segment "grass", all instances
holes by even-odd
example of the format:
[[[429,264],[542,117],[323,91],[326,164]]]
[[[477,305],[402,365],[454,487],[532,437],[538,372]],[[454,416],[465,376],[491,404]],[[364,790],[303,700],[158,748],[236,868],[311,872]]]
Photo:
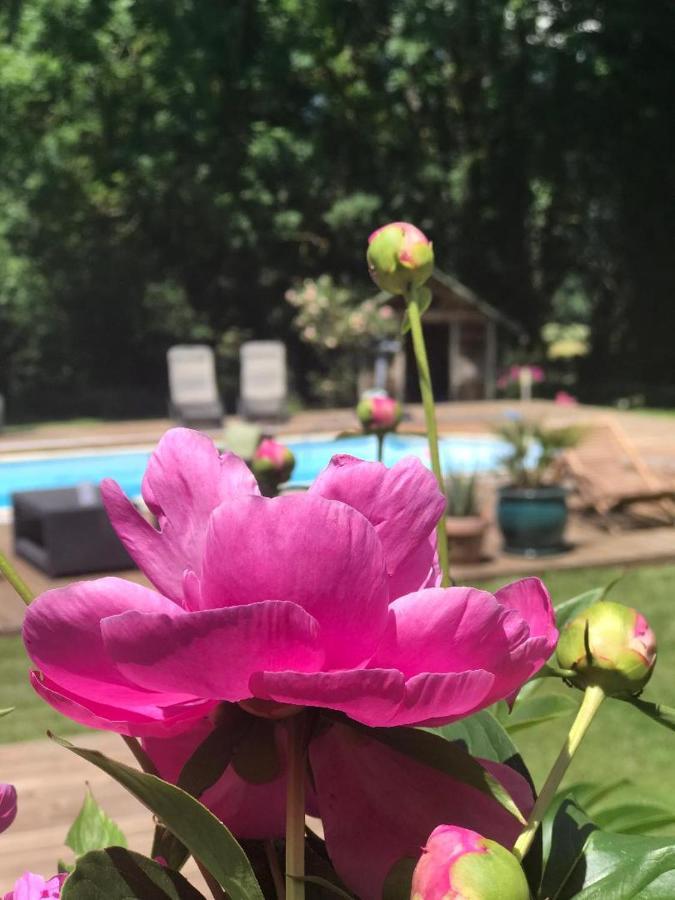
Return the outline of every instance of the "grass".
[[[640,715],[628,705],[615,701],[606,701],[572,765],[567,781],[589,780],[599,783],[624,777],[632,781],[646,792],[667,801],[675,795],[675,735]],[[653,566],[629,570],[611,592],[611,598],[639,608],[650,621],[659,639],[660,653],[654,675],[643,697],[675,706],[675,565],[664,567]],[[0,707],[16,706],[15,712],[0,721],[0,743],[42,737],[48,728],[61,736],[78,731],[80,727],[56,713],[34,694],[27,681],[28,664],[19,637],[0,638]],[[516,742],[537,784],[541,784],[561,746],[570,722],[562,719],[522,732],[516,736]],[[556,604],[594,586],[606,584],[621,573],[617,568],[549,573],[544,578]],[[556,681],[541,689],[556,692],[568,692],[573,690]],[[483,584],[488,588],[497,588],[504,579]]]

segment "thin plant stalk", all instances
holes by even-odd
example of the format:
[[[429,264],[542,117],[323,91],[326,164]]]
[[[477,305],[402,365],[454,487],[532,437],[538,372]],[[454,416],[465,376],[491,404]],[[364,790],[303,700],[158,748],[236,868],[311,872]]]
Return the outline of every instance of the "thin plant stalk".
[[[266,840],[264,843],[264,850],[269,867],[271,876],[274,884],[277,900],[285,900],[286,895],[285,891],[284,878],[280,866],[275,846],[273,840]]]
[[[581,742],[593,719],[605,698],[605,692],[598,686],[590,686],[585,690],[583,700],[568,734],[564,745],[549,774],[533,808],[526,826],[518,838],[513,848],[513,853],[519,861],[523,859],[530,847],[537,831]]]
[[[376,434],[377,446],[377,462],[383,462],[384,448],[384,442],[385,434],[379,430]]]
[[[441,466],[436,415],[428,360],[423,333],[418,297],[418,288],[412,284],[406,293],[407,309],[413,346],[418,370],[420,390],[425,416],[432,470],[437,480],[441,493],[446,494]],[[437,524],[437,538],[438,556],[442,575],[441,586],[448,587],[450,582],[448,543],[445,526],[445,517],[443,514]]]
[[[1,552],[0,555],[0,572],[5,578],[25,604],[29,605],[34,598],[33,593],[18,573]]]
[[[306,748],[305,715],[301,713],[288,719],[288,760],[286,822],[286,900],[305,900],[305,792]]]

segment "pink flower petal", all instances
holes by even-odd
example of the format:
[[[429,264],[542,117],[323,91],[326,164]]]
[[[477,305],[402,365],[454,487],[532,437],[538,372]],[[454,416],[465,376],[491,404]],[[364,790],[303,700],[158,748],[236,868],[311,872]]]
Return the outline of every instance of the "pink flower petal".
[[[287,704],[318,707],[342,711],[354,719],[369,725],[380,725],[388,722],[403,700],[405,690],[404,679],[399,671],[379,669],[354,670],[322,672],[311,674],[292,672],[258,672],[251,679],[251,689],[254,696]]]
[[[366,462],[347,455],[334,456],[328,467],[319,475],[310,489],[310,493],[341,501],[362,513],[374,526],[384,548],[388,574],[396,579],[396,590],[403,594],[421,587],[433,561],[433,546],[429,539],[444,508],[445,502],[432,473],[416,458],[408,457],[400,461],[390,469],[379,463]]]
[[[56,875],[47,880],[40,876],[26,871],[16,882],[12,891],[6,894],[3,900],[58,900],[61,894],[61,888],[66,880],[67,874]]]
[[[190,429],[177,428],[167,431],[149,460],[143,483],[142,492],[147,504],[159,519],[160,532],[151,527],[131,505],[115,482],[106,479],[101,486],[104,501],[113,526],[132,557],[160,591],[178,602],[182,599],[180,591],[182,571],[187,568],[198,570],[203,552],[208,518],[213,509],[224,500],[237,495],[259,494],[259,490],[253,475],[243,461],[231,453],[221,455],[208,437]]]
[[[506,699],[511,706],[522,684],[538,671],[554,652],[558,639],[558,632],[555,622],[555,614],[549,593],[541,580],[535,577],[529,577],[503,586],[495,594],[497,601],[505,607],[515,611],[528,623],[529,637],[518,648],[511,652],[513,689],[507,694],[500,693],[495,699]]]
[[[324,655],[317,643],[320,628],[314,619],[293,602],[267,601],[240,606],[183,613],[177,616],[130,611],[104,620],[102,626],[105,649],[120,670],[134,683],[150,690],[173,692],[195,692],[199,697],[233,701],[250,698],[249,678],[258,669],[284,670],[292,667],[302,671],[315,671],[321,667]]]
[[[375,530],[361,514],[343,504],[306,494],[269,499],[258,497],[239,497],[219,507],[211,516],[201,576],[201,597],[206,606],[229,607],[269,600],[291,601],[306,610],[321,625],[320,642],[326,653],[326,667],[340,668],[360,664],[372,653],[385,625],[388,597],[382,549]]]
[[[15,787],[12,784],[0,783],[0,834],[8,829],[15,819],[17,812],[17,796]]]
[[[216,704],[215,701],[193,701],[172,706],[153,704],[153,699],[157,699],[157,694],[146,692],[147,702],[145,706],[136,705],[132,708],[115,706],[112,697],[109,705],[70,694],[40,673],[32,672],[30,677],[32,686],[36,693],[61,714],[90,728],[106,730],[129,736],[145,737],[150,736],[163,737],[181,732],[190,727],[193,722],[206,716]]]
[[[123,676],[107,655],[101,633],[101,619],[131,610],[163,613],[169,616],[181,614],[180,609],[172,602],[143,586],[117,578],[110,577],[71,585],[44,593],[29,606],[23,625],[23,638],[28,654],[38,668],[68,692],[104,703],[114,703],[132,708],[136,705],[145,706],[148,702],[147,690],[140,690]],[[175,697],[167,697],[163,705],[196,699],[191,691]]]
[[[256,697],[294,705],[310,706],[341,711],[353,719],[371,726],[448,723],[484,707],[495,677],[490,673],[479,670],[463,673],[423,674],[406,681],[401,673],[393,669],[368,668],[359,670],[335,671],[304,674],[294,672],[256,673],[251,680],[251,689]]]
[[[399,598],[390,605],[390,616],[384,636],[370,663],[374,666],[399,668],[407,678],[425,672],[460,672],[476,669],[493,670],[493,663],[502,659],[516,643],[520,643],[528,637],[527,625],[517,615],[505,609],[487,592],[468,587],[452,587],[447,589],[429,588]],[[508,619],[514,619],[517,630],[510,638],[504,631]]]
[[[429,834],[441,822],[462,825],[510,848],[519,832],[519,823],[497,803],[482,793],[431,768],[415,762],[374,740],[340,725],[334,725],[312,741],[309,753],[328,850],[336,870],[348,887],[364,900],[380,900],[383,884],[389,871],[398,860],[407,857],[416,860]],[[514,799],[527,814],[532,802],[531,794],[525,781],[506,765],[484,764],[510,790],[514,790]]]

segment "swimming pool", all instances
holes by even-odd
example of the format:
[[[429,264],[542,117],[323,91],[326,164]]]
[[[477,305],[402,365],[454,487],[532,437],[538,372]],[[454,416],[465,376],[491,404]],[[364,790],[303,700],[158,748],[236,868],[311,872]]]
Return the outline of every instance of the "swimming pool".
[[[150,451],[120,450],[114,452],[102,453],[59,455],[0,460],[0,507],[11,506],[11,493],[26,490],[73,486],[83,482],[99,483],[105,477],[113,477],[129,496],[138,495]],[[338,439],[331,438],[289,439],[285,442],[296,455],[296,466],[290,483],[298,485],[311,482],[335,453],[346,453],[372,461],[376,455],[376,438],[369,436],[355,436]],[[440,446],[443,471],[455,473],[485,472],[496,469],[505,453],[505,445],[496,438],[489,436],[455,436],[441,439]],[[429,465],[428,445],[425,436],[389,435],[385,441],[384,462],[390,466],[406,455],[414,455]]]

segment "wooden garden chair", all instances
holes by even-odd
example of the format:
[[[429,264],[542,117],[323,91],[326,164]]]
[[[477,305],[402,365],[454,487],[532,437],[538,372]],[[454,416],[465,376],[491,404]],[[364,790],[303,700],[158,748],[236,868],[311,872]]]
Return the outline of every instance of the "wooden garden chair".
[[[652,470],[616,420],[610,417],[590,425],[585,431],[580,444],[575,448],[565,451],[560,460],[562,472],[572,478],[575,484],[577,497],[582,508],[592,509],[608,522],[609,513],[622,512],[637,520],[650,520],[671,523],[675,522],[675,483],[666,480]]]

